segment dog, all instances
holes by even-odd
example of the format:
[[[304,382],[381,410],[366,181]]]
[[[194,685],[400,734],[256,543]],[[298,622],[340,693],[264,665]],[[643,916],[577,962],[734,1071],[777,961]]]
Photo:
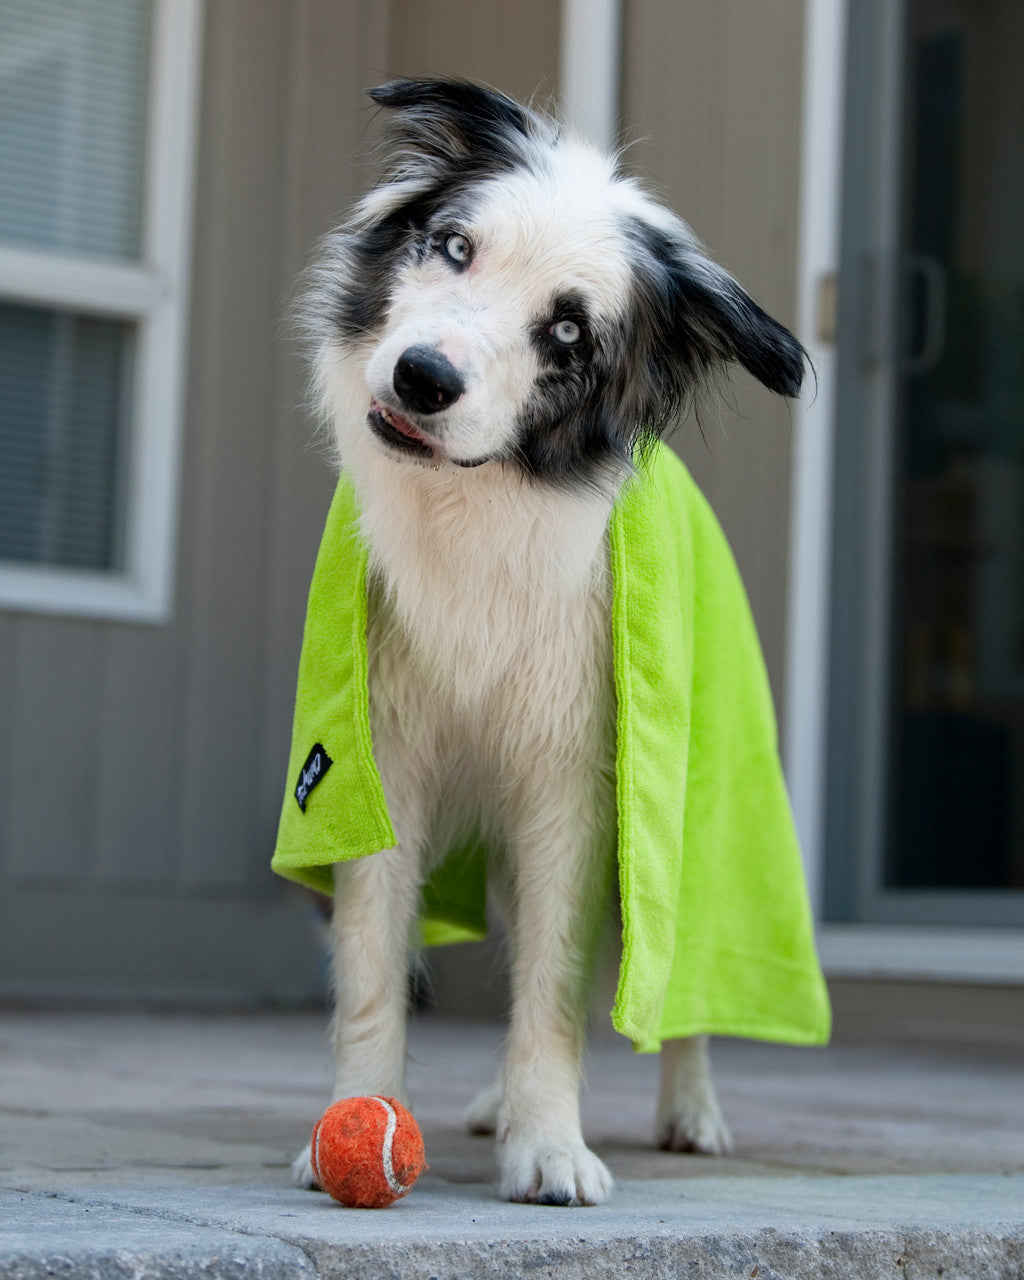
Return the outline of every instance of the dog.
[[[343,228],[330,236],[312,276],[305,316],[313,344],[315,399],[360,505],[360,532],[368,549],[367,681],[373,749],[396,838],[395,847],[336,865],[331,934],[336,1000],[332,1032],[336,1098],[373,1093],[403,1098],[408,956],[423,882],[441,850],[462,830],[482,832],[494,850],[488,880],[507,913],[512,972],[512,1008],[502,1076],[469,1109],[470,1128],[496,1132],[501,1192],[509,1200],[579,1206],[605,1202],[613,1183],[608,1169],[582,1140],[579,1095],[588,972],[615,883],[615,715],[608,532],[616,499],[654,440],[735,361],[771,391],[791,398],[799,393],[806,357],[798,341],[707,256],[688,227],[601,153],[562,130],[554,120],[487,88],[454,80],[397,80],[369,92],[387,115],[383,176]],[[712,1084],[703,1035],[664,1043],[657,1138],[668,1149],[724,1153],[731,1142]],[[294,1164],[298,1184],[315,1185],[307,1151]]]

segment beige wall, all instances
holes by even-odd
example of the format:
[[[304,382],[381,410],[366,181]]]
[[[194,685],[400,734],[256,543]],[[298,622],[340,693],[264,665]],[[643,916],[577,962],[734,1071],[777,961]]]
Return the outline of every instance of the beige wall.
[[[772,315],[791,328],[795,322],[804,4],[799,0],[752,3],[746,0],[627,0],[624,6],[623,111],[630,163],[653,180],[667,202],[688,221],[711,252]],[[725,403],[712,403],[702,417],[702,428],[688,422],[678,439],[679,449],[722,520],[744,577],[760,631],[777,706],[783,701],[791,443],[790,407],[740,371],[730,381]]]
[[[390,75],[414,76],[449,75],[483,81],[523,101],[538,93],[540,102],[557,91],[559,56],[559,5],[556,0],[518,0],[513,4],[490,0],[390,0],[391,21],[386,72]]]
[[[1012,1053],[1019,1056],[1024,1047],[1024,988],[1020,986],[896,980],[833,979],[829,984],[834,1020],[834,1039],[840,1042],[856,1042],[880,1044],[910,1044],[966,1048],[982,1053]]]

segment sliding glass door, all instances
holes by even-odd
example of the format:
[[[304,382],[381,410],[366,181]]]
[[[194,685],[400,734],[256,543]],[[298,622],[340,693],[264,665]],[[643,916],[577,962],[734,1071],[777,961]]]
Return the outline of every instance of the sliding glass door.
[[[840,364],[828,843],[827,915],[834,919],[1024,926],[1024,27],[1019,0],[916,0],[851,3],[842,279],[839,328]]]

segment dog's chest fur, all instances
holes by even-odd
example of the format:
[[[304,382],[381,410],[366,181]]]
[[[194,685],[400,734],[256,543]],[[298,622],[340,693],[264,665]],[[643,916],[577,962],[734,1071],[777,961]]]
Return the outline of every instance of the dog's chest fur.
[[[389,463],[385,458],[361,489],[362,529],[370,547],[371,579],[369,632],[371,702],[383,752],[414,753],[425,767],[431,755],[452,765],[459,759],[492,776],[495,769],[521,776],[539,767],[561,768],[593,755],[595,738],[601,755],[608,755],[613,692],[607,528],[611,499],[594,494],[570,495],[540,489],[507,466],[494,464],[464,473]]]

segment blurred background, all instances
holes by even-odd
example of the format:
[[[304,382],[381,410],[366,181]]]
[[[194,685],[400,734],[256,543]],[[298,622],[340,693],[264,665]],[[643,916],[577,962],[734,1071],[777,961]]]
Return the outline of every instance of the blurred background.
[[[626,146],[625,163],[689,221],[710,250],[812,353],[818,386],[790,407],[737,374],[722,404],[673,438],[722,519],[747,584],[765,649],[840,1036],[1024,1044],[1024,76],[1024,30],[1017,0],[121,0],[0,0],[0,998],[298,1004],[321,998],[323,973],[309,900],[268,872],[282,793],[306,590],[333,481],[303,407],[304,367],[286,326],[296,281],[318,241],[372,179],[373,114],[362,90],[395,75],[460,74],[556,106],[596,140]],[[502,998],[493,949],[462,948],[436,957],[438,1007],[492,1013]]]

